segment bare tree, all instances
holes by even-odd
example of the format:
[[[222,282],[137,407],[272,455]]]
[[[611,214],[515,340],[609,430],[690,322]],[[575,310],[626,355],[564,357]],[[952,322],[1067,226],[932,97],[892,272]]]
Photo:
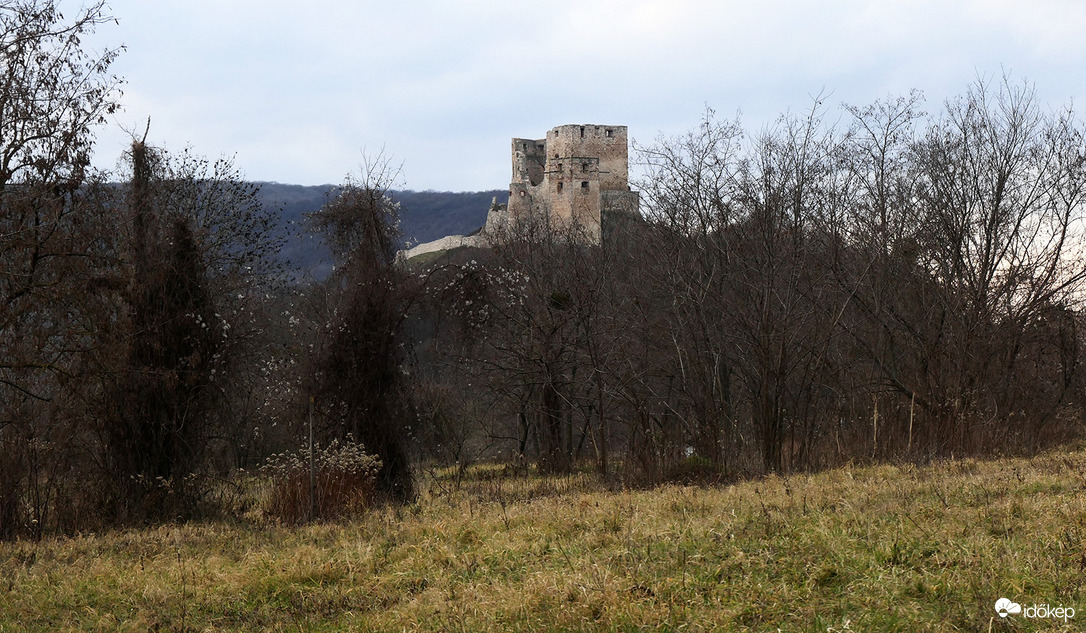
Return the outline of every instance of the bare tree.
[[[132,174],[125,207],[130,211],[132,229],[126,269],[129,285],[124,294],[127,306],[118,316],[127,324],[127,331],[119,343],[118,380],[103,400],[103,437],[105,465],[113,480],[109,506],[113,519],[122,521],[162,519],[191,514],[199,493],[192,479],[205,453],[214,392],[212,386],[216,371],[222,368],[222,347],[227,335],[208,284],[208,268],[194,231],[192,217],[161,206],[161,155],[137,140],[131,150]]]
[[[1037,333],[1057,325],[1051,318],[1079,306],[1086,273],[1083,196],[1086,191],[1086,162],[1081,151],[1084,139],[1082,127],[1072,112],[1040,113],[1030,84],[1013,84],[1006,78],[995,86],[979,80],[965,95],[947,104],[946,112],[917,145],[916,155],[925,215],[918,241],[917,265],[924,273],[937,319],[935,329],[928,329],[928,346],[918,398],[934,426],[936,446],[968,449],[983,436],[995,439],[1003,417],[1023,413],[1036,436],[1064,405],[1075,363],[1064,349],[1065,367],[1056,376],[1037,374]],[[1059,326],[1048,335],[1063,336]]]
[[[662,266],[648,267],[649,275],[669,298],[654,308],[667,317],[666,336],[670,343],[655,353],[662,371],[669,376],[661,402],[666,426],[678,425],[682,429],[669,461],[689,447],[700,458],[709,461],[715,468],[732,469],[737,452],[732,381],[736,359],[726,323],[729,307],[728,270],[733,244],[728,229],[741,219],[743,212],[739,204],[743,132],[738,122],[718,119],[712,110],[707,109],[697,128],[675,139],[659,138],[652,146],[638,148],[641,159],[648,169],[647,177],[640,184],[650,221],[665,231],[648,235],[654,239],[651,250],[663,256]],[[665,427],[655,435],[665,437]],[[662,385],[649,390],[658,393]]]
[[[259,186],[247,181],[228,158],[209,161],[189,150],[174,154],[159,150],[159,172],[154,179],[154,205],[168,217],[186,218],[204,270],[207,291],[215,308],[215,327],[223,329],[215,369],[216,406],[209,412],[208,435],[221,468],[235,467],[263,458],[266,421],[273,416],[284,385],[271,380],[272,372],[296,359],[288,355],[289,336],[282,332],[288,325],[282,313],[288,302],[285,263],[279,256],[285,237],[278,224],[276,210],[265,208],[258,197]]]
[[[656,268],[658,283],[674,297],[667,310],[677,396],[666,399],[676,421],[683,427],[683,448],[725,470],[735,469],[745,431],[759,439],[763,467],[772,471],[794,464],[808,442],[820,390],[812,382],[824,374],[828,342],[835,332],[836,299],[824,292],[823,270],[818,264],[828,243],[817,220],[835,202],[834,138],[822,125],[817,105],[806,118],[785,117],[748,144],[737,122],[718,121],[709,109],[697,130],[677,139],[662,139],[640,153],[650,169],[644,186],[651,220],[667,230],[657,250],[667,254],[667,265]]]
[[[119,50],[89,51],[81,39],[109,19],[102,2],[93,3],[66,19],[55,1],[3,0],[0,4],[0,153],[0,471],[0,538],[25,529],[38,536],[49,525],[78,514],[74,507],[68,517],[54,517],[55,499],[60,493],[60,475],[73,467],[68,458],[82,443],[90,372],[94,371],[96,351],[110,321],[98,317],[111,309],[111,293],[100,291],[112,283],[114,222],[100,202],[104,189],[92,186],[87,172],[94,128],[116,107],[119,81],[108,71]]]
[[[86,179],[93,130],[116,105],[118,80],[107,72],[118,51],[113,50],[94,55],[84,49],[80,38],[108,19],[100,1],[65,21],[55,3],[11,0],[0,3],[0,53],[5,73],[0,78],[0,290],[0,332],[8,333],[0,341],[0,383],[19,397],[48,399],[23,372],[31,366],[58,366],[48,362],[19,362],[14,348],[21,344],[13,333],[23,325],[48,322],[48,318],[30,319],[64,293],[58,291],[57,269],[76,259],[86,262],[95,252],[90,246],[93,238],[82,226],[94,210],[80,190]]]
[[[405,319],[416,292],[410,277],[404,274],[396,259],[396,206],[389,194],[397,174],[383,154],[366,161],[359,179],[348,179],[334,199],[310,218],[314,229],[325,237],[336,261],[335,271],[325,286],[331,297],[332,311],[321,325],[308,393],[314,398],[328,430],[343,439],[352,438],[380,457],[383,465],[377,479],[381,491],[398,501],[409,501],[415,496],[407,450],[406,413],[401,366],[406,355]]]

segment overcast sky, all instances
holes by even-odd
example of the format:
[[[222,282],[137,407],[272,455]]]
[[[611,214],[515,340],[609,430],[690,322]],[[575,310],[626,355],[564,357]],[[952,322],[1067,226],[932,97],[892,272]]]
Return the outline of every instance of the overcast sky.
[[[119,25],[102,26],[95,40],[127,46],[114,69],[126,79],[122,111],[99,135],[97,165],[112,168],[129,140],[125,130],[142,130],[150,116],[150,143],[178,151],[188,146],[209,157],[231,156],[248,179],[301,184],[337,183],[359,166],[363,150],[373,153],[383,147],[401,163],[404,188],[462,191],[504,188],[510,183],[510,138],[541,138],[553,126],[576,123],[628,125],[631,138],[644,143],[692,128],[707,105],[729,118],[740,111],[748,129],[756,130],[782,112],[808,110],[813,96],[825,90],[832,117],[842,103],[863,105],[881,97],[922,89],[928,111],[937,111],[945,98],[962,93],[979,76],[997,79],[1004,73],[1033,82],[1045,108],[1083,102],[1086,95],[1086,2],[1069,0],[551,0],[544,2],[482,0],[108,0]]]

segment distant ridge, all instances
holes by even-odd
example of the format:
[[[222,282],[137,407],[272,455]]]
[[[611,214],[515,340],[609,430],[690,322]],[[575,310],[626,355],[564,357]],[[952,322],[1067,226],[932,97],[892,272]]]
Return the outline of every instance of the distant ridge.
[[[400,203],[400,227],[403,247],[429,242],[448,235],[467,235],[482,227],[486,220],[487,212],[494,198],[503,203],[508,200],[508,189],[474,192],[449,192],[402,190],[392,192],[393,199]],[[280,213],[281,227],[289,236],[283,255],[299,273],[311,275],[319,279],[326,277],[331,269],[328,253],[319,242],[304,232],[305,215],[318,210],[328,201],[337,189],[334,185],[305,186],[268,182],[255,182],[260,188],[259,197],[267,209]]]

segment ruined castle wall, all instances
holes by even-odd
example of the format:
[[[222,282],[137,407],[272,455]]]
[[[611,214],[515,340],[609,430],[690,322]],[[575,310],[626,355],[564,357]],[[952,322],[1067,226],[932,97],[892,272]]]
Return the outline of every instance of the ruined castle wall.
[[[601,192],[601,210],[605,213],[622,213],[635,216],[639,214],[639,205],[640,199],[639,192],[626,190],[628,191],[605,191]]]
[[[628,190],[628,134],[626,126],[584,125],[563,125],[549,130],[546,141],[547,172],[555,171],[557,162],[587,158],[596,159],[602,190]]]
[[[546,144],[544,139],[536,140],[513,138],[512,143],[512,182],[527,182],[533,185],[539,185],[543,179],[544,166],[546,161]]]
[[[544,217],[559,223],[580,225],[595,242],[600,239],[603,213],[632,209],[636,213],[638,198],[636,193],[630,192],[628,182],[628,135],[626,126],[586,125],[561,125],[549,131],[544,140],[512,139],[513,175],[508,206],[503,218],[509,222],[535,217]]]
[[[544,208],[549,209],[550,218],[562,224],[578,224],[591,235],[598,237],[600,224],[600,181],[597,172],[581,172],[583,165],[579,160],[572,164],[566,160],[560,163],[555,163],[556,169],[547,173],[547,178],[537,195],[543,202]]]
[[[506,217],[510,222],[514,222],[533,216],[533,209],[536,205],[535,200],[540,197],[539,189],[544,185],[534,186],[526,182],[513,182],[510,186]]]
[[[508,202],[505,206],[493,201],[481,234],[466,236],[451,236],[402,252],[408,257],[424,253],[464,246],[485,246],[490,238],[523,221],[542,221],[556,225],[578,225],[589,242],[599,244],[605,230],[615,232],[614,226],[639,217],[639,193],[630,191],[628,181],[628,138],[626,126],[584,125],[558,126],[549,131],[545,139],[511,139],[512,173]]]

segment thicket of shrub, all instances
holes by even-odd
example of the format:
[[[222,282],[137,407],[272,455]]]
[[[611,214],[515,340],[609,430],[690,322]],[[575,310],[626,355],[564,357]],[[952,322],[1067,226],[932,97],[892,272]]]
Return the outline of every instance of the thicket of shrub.
[[[543,471],[566,472],[592,462],[601,473],[644,481],[666,481],[697,464],[698,477],[736,478],[769,472],[817,469],[852,460],[927,459],[956,455],[1030,451],[1082,435],[1086,413],[1083,304],[1086,290],[1086,127],[1071,110],[1044,111],[1028,83],[1003,80],[977,83],[933,114],[924,113],[919,93],[852,108],[839,117],[816,105],[806,116],[786,115],[756,135],[710,111],[689,133],[636,149],[646,174],[640,182],[642,218],[613,223],[600,246],[588,246],[576,228],[529,217],[483,252],[449,256],[430,265],[429,330],[420,338],[439,384],[468,389],[486,412],[476,432],[489,454],[527,454]]]
[[[284,452],[271,456],[259,472],[269,481],[265,510],[268,516],[284,523],[293,525],[316,519],[330,519],[349,515],[362,511],[373,504],[377,490],[377,476],[382,464],[378,458],[366,453],[363,446],[349,438],[344,442],[335,439],[323,447],[315,446],[311,464],[308,447],[291,452]]]

